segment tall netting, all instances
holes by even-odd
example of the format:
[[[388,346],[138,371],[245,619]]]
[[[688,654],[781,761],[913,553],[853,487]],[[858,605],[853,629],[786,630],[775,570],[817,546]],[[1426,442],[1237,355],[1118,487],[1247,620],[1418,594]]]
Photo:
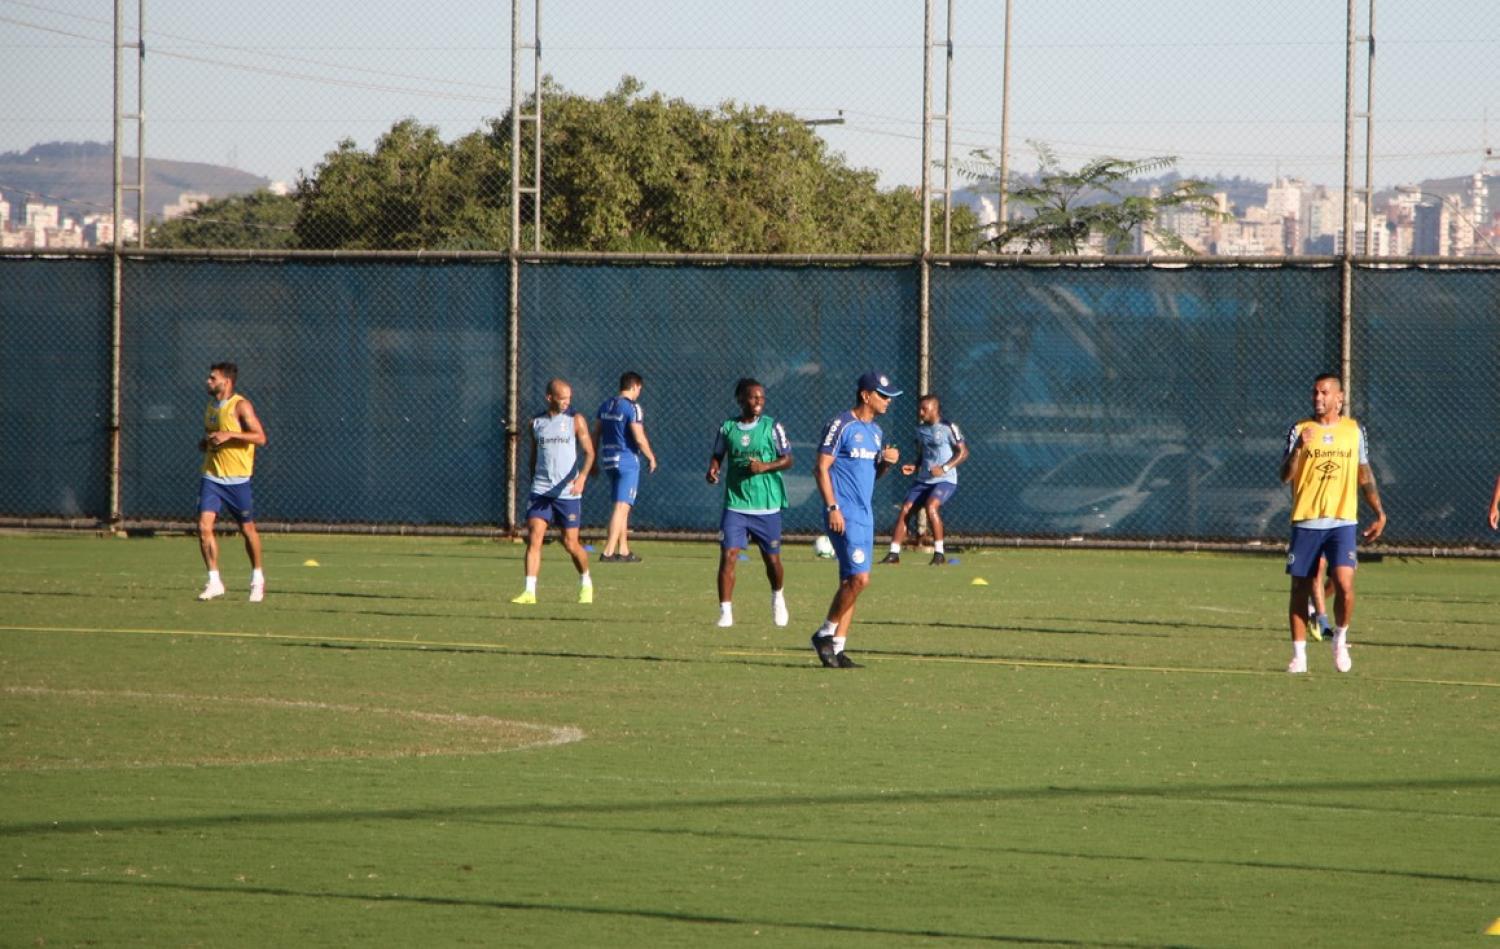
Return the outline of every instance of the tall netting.
[[[147,258],[127,261],[125,381],[122,506],[126,519],[189,518],[195,509],[208,366],[223,360],[239,364],[239,391],[251,400],[269,435],[269,444],[256,453],[256,511],[262,520],[290,522],[473,525],[504,521],[507,269],[503,263],[292,261],[227,262]]]
[[[786,477],[790,506],[783,523],[790,531],[822,530],[822,509],[810,474],[823,423],[854,403],[856,377],[870,368],[885,372],[912,391],[916,382],[916,273],[910,268],[845,267],[653,266],[546,264],[523,267],[520,386],[522,422],[545,408],[543,396],[548,378],[560,376],[572,384],[575,408],[591,422],[602,401],[614,394],[622,371],[642,374],[645,428],[662,465],[657,474],[643,477],[632,526],[643,529],[717,531],[723,488],[704,481],[716,429],[737,410],[732,394],[736,380],[750,375],[767,388],[766,414],[784,422],[796,462]],[[610,504],[602,483],[597,483],[585,496],[585,523],[605,524]],[[517,503],[525,505],[526,450],[523,446]],[[885,428],[904,422],[904,405],[899,401]],[[898,487],[891,479],[883,484],[883,503],[890,503]]]
[[[110,260],[101,258],[64,260],[6,258],[0,261],[0,423],[0,515],[23,517],[108,518],[111,409],[110,405]]]
[[[1076,171],[1104,157],[1139,165],[1128,192],[1170,191],[1176,176],[1203,180],[1229,216],[1213,223],[1197,213],[1165,215],[1157,224],[1203,252],[1230,256],[1335,254],[1342,245],[1373,255],[1497,256],[1495,134],[1475,80],[1500,52],[1500,4],[1483,0],[1231,4],[1053,4],[1000,0],[834,0],[757,3],[430,0],[424,4],[275,0],[240,6],[177,0],[118,7],[127,180],[135,177],[135,114],[145,114],[147,244],[184,248],[505,250],[510,238],[512,39],[518,44],[520,114],[535,116],[534,92],[541,87],[541,237],[532,230],[532,196],[524,197],[522,243],[556,251],[636,250],[774,253],[915,253],[923,164],[956,208],[952,234],[940,229],[934,249],[964,254],[979,244],[1000,211],[1001,149],[1012,194],[1049,168]],[[60,248],[110,243],[115,21],[101,3],[15,2],[5,16],[8,100],[25,104],[0,122],[0,199],[11,205],[5,246]],[[532,186],[534,124],[522,118],[522,185]],[[1354,136],[1348,240],[1344,231],[1346,121]],[[1008,202],[1007,218],[1032,213],[1024,202]]]
[[[973,267],[938,268],[933,275],[932,378],[946,417],[960,425],[971,445],[972,459],[960,469],[960,491],[945,509],[949,531],[1054,537],[1252,539],[1284,536],[1289,504],[1276,472],[1288,424],[1305,413],[1314,375],[1339,368],[1338,270],[1288,268],[1105,269],[1089,267]]]
[[[639,529],[702,534],[716,529],[722,490],[703,481],[714,430],[735,411],[733,384],[744,375],[761,380],[794,448],[787,529],[812,532],[823,522],[811,475],[821,426],[852,403],[856,375],[877,368],[906,389],[881,424],[911,460],[920,374],[919,267],[909,264],[656,264],[577,259],[522,264],[519,294],[520,482],[507,485],[508,266],[504,258],[201,258],[134,255],[123,262],[120,512],[125,522],[187,521],[193,514],[208,365],[232,360],[271,437],[256,461],[257,510],[263,522],[391,529],[500,527],[527,499],[525,421],[542,408],[546,380],[557,375],[573,384],[574,407],[590,420],[626,370],[644,375],[646,424],[662,469],[644,479],[633,524]],[[930,387],[972,446],[946,521],[954,536],[1103,540],[1282,542],[1289,498],[1275,474],[1288,424],[1308,413],[1313,376],[1341,368],[1338,266],[1139,266],[988,264],[976,260],[933,267],[930,304]],[[1496,471],[1493,433],[1500,421],[1500,268],[1359,266],[1353,271],[1352,412],[1369,431],[1373,465],[1392,521],[1386,539],[1397,546],[1490,546],[1483,514]],[[0,438],[0,519],[110,519],[110,263],[104,258],[0,258]],[[888,530],[907,481],[892,473],[877,488],[881,532]],[[604,525],[610,502],[598,482],[585,499],[585,526]]]
[[[1352,414],[1365,425],[1372,449],[1371,460],[1391,522],[1391,541],[1445,546],[1495,542],[1485,516],[1500,467],[1500,287],[1494,270],[1360,269],[1355,285],[1354,349],[1359,355],[1352,381]]]

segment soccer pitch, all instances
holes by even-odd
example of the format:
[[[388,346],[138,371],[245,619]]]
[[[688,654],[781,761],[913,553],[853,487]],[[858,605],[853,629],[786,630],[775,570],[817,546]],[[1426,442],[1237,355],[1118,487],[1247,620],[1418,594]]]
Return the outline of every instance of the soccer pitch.
[[[685,946],[722,945],[1427,946],[1483,944],[1500,905],[1500,563],[1389,558],[1360,568],[1351,674],[1335,674],[1327,647],[1310,643],[1310,675],[1286,676],[1285,579],[1277,557],[1073,550],[968,550],[951,567],[877,566],[848,646],[864,669],[823,670],[807,643],[835,585],[835,567],[799,544],[786,551],[790,628],[774,628],[759,558],[740,563],[734,628],[715,629],[714,545],[640,542],[643,564],[595,564],[596,603],[574,603],[574,575],[559,546],[546,547],[537,606],[511,605],[521,585],[521,545],[476,540],[266,535],[268,601],[244,602],[247,568],[235,537],[222,543],[228,597],[196,603],[202,576],[194,538],[0,535],[0,837],[4,851],[0,944]]]

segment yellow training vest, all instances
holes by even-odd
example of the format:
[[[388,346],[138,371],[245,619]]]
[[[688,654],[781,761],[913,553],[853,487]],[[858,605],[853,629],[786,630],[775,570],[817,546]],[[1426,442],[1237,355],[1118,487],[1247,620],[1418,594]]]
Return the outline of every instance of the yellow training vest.
[[[1294,426],[1294,436],[1298,438],[1307,426],[1314,427],[1315,435],[1311,446],[1303,447],[1299,442],[1295,450],[1306,454],[1299,473],[1292,485],[1293,502],[1291,522],[1328,518],[1352,522],[1358,521],[1358,477],[1362,432],[1357,422],[1349,418],[1343,418],[1325,427],[1310,417]]]
[[[247,478],[252,477],[255,445],[232,440],[217,447],[210,447],[205,453],[202,473],[207,476],[222,478]],[[205,432],[210,433],[218,431],[239,432],[243,431],[236,413],[237,406],[244,399],[235,393],[221,405],[216,402],[209,403],[205,410],[204,421]]]

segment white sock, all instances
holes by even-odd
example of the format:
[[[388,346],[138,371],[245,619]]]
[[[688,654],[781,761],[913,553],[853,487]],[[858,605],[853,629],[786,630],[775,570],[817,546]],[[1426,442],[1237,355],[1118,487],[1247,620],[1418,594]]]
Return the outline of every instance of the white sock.
[[[1335,628],[1335,643],[1339,645],[1345,644],[1348,631],[1348,626],[1344,626]]]
[[[208,570],[208,582],[211,584],[216,584],[221,582],[219,570]]]
[[[252,570],[251,583],[255,585],[262,584],[264,583],[264,575],[262,569],[257,568]]]
[[[580,586],[592,586],[591,576],[589,571],[584,571],[580,576]]]
[[[784,590],[782,589],[772,590],[772,595],[773,603],[778,603],[784,601]]]
[[[936,540],[934,543],[934,552],[938,554],[944,554],[944,541],[940,540]]]
[[[834,636],[833,638],[834,650],[835,654],[840,654],[845,650],[846,637],[842,636]]]
[[[1306,658],[1306,642],[1305,641],[1294,641],[1293,645],[1294,649],[1294,658],[1301,660]]]
[[[720,605],[721,614],[727,615],[732,613],[732,601],[722,601]]]
[[[836,629],[836,624],[830,621],[825,621],[818,629],[815,633],[815,637],[822,638],[833,636]]]
[[[527,593],[535,594],[537,587],[537,576],[527,576],[525,579],[525,588]]]
[[[893,542],[890,545],[890,553],[899,555],[901,551],[901,544]]]

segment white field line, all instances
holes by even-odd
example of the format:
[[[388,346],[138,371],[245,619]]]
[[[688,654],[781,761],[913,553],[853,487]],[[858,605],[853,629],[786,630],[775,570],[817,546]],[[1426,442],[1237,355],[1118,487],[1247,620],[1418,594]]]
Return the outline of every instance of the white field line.
[[[245,706],[297,711],[394,718],[434,725],[440,729],[461,732],[489,743],[475,748],[445,746],[439,740],[430,745],[379,750],[329,748],[296,754],[209,756],[111,763],[79,761],[39,764],[0,764],[0,770],[80,770],[286,763],[300,761],[362,758],[390,759],[472,754],[492,754],[525,749],[553,747],[581,741],[586,734],[576,727],[548,725],[459,713],[444,713],[263,697],[240,697],[122,690],[60,689],[32,686],[5,686],[2,693],[21,697],[158,702],[186,707]],[[516,732],[528,733],[533,737],[516,740]]]

